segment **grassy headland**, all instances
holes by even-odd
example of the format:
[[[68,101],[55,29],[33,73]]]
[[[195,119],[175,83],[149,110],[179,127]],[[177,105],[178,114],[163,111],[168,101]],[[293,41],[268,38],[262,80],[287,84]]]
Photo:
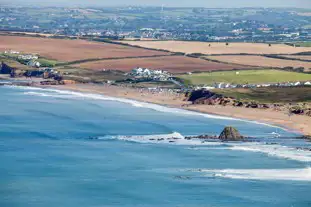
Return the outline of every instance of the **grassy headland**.
[[[311,87],[278,87],[272,88],[269,87],[265,88],[250,88],[228,89],[216,89],[212,91],[225,96],[234,98],[238,100],[251,101],[255,101],[261,103],[289,103],[306,102],[311,103]]]

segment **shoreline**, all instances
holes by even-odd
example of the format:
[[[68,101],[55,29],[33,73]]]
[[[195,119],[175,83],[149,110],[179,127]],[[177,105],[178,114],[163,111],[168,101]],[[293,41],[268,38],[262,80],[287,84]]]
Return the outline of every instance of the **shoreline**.
[[[219,116],[243,120],[250,121],[282,128],[290,132],[298,133],[306,136],[311,136],[311,118],[306,116],[296,115],[290,117],[282,111],[277,111],[270,109],[256,109],[240,108],[231,106],[209,105],[193,105],[183,99],[186,98],[180,94],[172,93],[167,91],[159,93],[147,91],[146,89],[137,89],[126,87],[107,85],[83,84],[77,84],[75,85],[63,85],[40,87],[45,88],[67,90],[79,92],[99,94],[117,98],[122,98],[130,100],[160,105],[163,106],[211,115]]]

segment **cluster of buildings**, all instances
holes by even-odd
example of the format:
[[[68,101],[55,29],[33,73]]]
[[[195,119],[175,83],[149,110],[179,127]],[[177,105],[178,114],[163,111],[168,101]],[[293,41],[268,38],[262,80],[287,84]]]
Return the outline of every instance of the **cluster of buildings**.
[[[39,57],[37,55],[27,54],[23,55],[25,54],[22,54],[18,56],[18,60],[21,60],[26,63],[27,66],[39,68],[41,65],[42,64],[38,61]]]
[[[41,69],[30,71],[26,71],[24,75],[27,77],[41,77],[45,79],[54,78],[55,80],[55,78],[59,79],[61,76],[60,72],[51,68],[43,68],[45,69]]]
[[[9,50],[4,52],[6,54],[20,54],[20,52],[19,51]]]
[[[201,88],[215,89],[214,88],[220,89],[233,88],[253,88],[272,87],[286,87],[305,86],[311,86],[311,81],[298,81],[296,82],[277,83],[253,84],[239,84],[221,83],[214,83],[216,84],[209,86],[205,86]]]
[[[22,54],[18,51],[10,50],[6,51],[5,50],[4,54],[9,55],[10,55],[17,58],[18,61],[23,63],[27,65],[28,66],[38,68],[41,66],[41,63],[38,61],[39,57],[38,55],[28,54]]]
[[[139,67],[134,69],[128,74],[131,76],[136,78],[137,79],[149,79],[159,81],[168,81],[171,76],[172,75],[168,72],[163,70],[154,70],[146,68],[141,68]]]
[[[185,8],[181,10],[179,8],[151,7],[119,7],[95,9],[87,8],[54,8],[20,7],[0,7],[0,29],[8,31],[17,31],[43,33],[72,36],[90,36],[117,39],[128,38],[142,39],[147,38],[166,40],[176,39],[181,40],[206,41],[239,41],[262,42],[274,41],[282,42],[286,41],[290,42],[297,41],[310,41],[311,37],[310,18],[307,11],[292,8],[288,10],[273,8],[235,8],[229,9]],[[44,21],[39,21],[40,18],[47,20],[48,24]],[[33,12],[36,9],[35,18]]]
[[[19,54],[18,59],[23,60],[36,60],[40,58],[36,55],[28,54],[26,54],[24,56],[24,54],[21,55],[20,56]]]
[[[13,66],[13,67],[8,64],[4,62],[1,62],[0,65],[0,74],[9,74],[12,78],[16,77],[20,77],[24,76],[29,78],[32,77],[40,77],[45,79],[54,78],[59,79],[61,76],[60,72],[51,68],[43,68],[32,70],[26,70],[18,68]]]

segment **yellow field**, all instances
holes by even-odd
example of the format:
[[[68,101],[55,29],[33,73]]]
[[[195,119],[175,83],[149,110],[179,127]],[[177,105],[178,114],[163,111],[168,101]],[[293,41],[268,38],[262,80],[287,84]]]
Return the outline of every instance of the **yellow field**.
[[[211,59],[223,62],[230,63],[245,65],[253,66],[266,67],[275,67],[279,68],[288,67],[295,67],[293,68],[303,67],[306,69],[310,69],[311,67],[311,62],[305,62],[292,60],[288,60],[273,58],[269,58],[261,56],[241,55],[228,55],[224,56],[207,56],[208,59]]]
[[[295,53],[311,51],[311,47],[294,47],[283,44],[272,44],[270,48],[268,44],[260,43],[229,43],[228,47],[225,43],[217,43],[199,42],[177,41],[120,41],[123,43],[127,43],[127,44],[139,46],[147,48],[162,49],[174,52],[181,52],[189,54],[191,53],[214,54],[237,54],[241,53],[254,54],[293,54]]]

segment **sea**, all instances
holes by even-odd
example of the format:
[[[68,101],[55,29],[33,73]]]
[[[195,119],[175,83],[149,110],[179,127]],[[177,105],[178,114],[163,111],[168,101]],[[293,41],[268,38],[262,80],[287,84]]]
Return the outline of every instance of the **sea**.
[[[311,207],[311,201],[311,152],[302,148],[311,147],[310,142],[298,138],[300,134],[288,131],[281,127],[257,122],[205,114],[125,99],[109,97],[102,95],[61,90],[11,86],[0,86],[0,207],[104,207],[109,206],[140,207],[291,207]],[[189,140],[184,137],[204,134],[219,135],[225,126],[235,126],[243,135],[253,137],[253,142],[222,142],[214,140],[205,141],[193,139]]]

